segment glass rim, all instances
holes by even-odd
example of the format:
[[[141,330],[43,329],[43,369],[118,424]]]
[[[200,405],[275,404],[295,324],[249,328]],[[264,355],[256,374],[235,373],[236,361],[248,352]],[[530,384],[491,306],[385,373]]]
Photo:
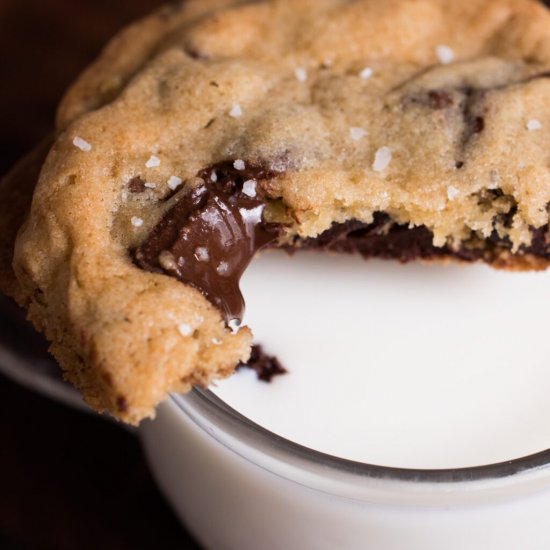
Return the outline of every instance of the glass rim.
[[[299,444],[274,433],[242,415],[208,389],[195,387],[189,394],[171,394],[170,399],[181,410],[189,416],[204,430],[204,425],[196,415],[210,422],[246,444],[255,448],[266,447],[272,456],[276,455],[280,459],[290,459],[302,464],[306,463],[325,469],[373,480],[419,483],[424,484],[455,484],[498,480],[529,473],[537,472],[550,467],[550,449],[507,461],[478,466],[442,469],[427,469],[394,467],[360,462],[331,455]]]

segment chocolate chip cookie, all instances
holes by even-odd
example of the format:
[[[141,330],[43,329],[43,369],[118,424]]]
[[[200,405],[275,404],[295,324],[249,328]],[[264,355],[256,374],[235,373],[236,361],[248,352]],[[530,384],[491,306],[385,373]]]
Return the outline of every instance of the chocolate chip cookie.
[[[184,391],[230,373],[250,355],[251,331],[241,325],[244,304],[237,281],[258,249],[275,246],[292,250],[319,247],[383,258],[476,261],[511,269],[544,269],[550,261],[549,213],[550,193],[550,12],[532,0],[258,0],[192,0],[170,6],[122,32],[74,85],[59,107],[57,136],[41,172],[29,216],[17,238],[13,265],[18,284],[10,290],[28,310],[31,319],[47,336],[67,378],[81,389],[89,405],[133,424],[150,415],[169,391]]]

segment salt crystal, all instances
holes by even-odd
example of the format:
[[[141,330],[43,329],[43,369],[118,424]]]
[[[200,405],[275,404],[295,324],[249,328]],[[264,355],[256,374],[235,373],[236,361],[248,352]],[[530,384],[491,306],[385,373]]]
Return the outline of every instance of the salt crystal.
[[[386,169],[389,165],[392,159],[392,154],[391,150],[387,147],[381,147],[376,151],[375,155],[375,159],[373,163],[373,170],[377,172],[381,172]]]
[[[235,169],[240,171],[245,170],[245,163],[243,160],[239,159],[238,159],[234,161],[233,165]]]
[[[254,180],[248,180],[243,183],[243,186],[242,190],[244,194],[251,198],[255,198],[257,193],[256,192],[256,181]]]
[[[242,116],[243,114],[243,112],[241,106],[238,104],[234,104],[232,107],[232,108],[229,113],[230,116],[234,118],[238,118]]]
[[[529,131],[537,131],[542,129],[542,125],[541,122],[537,119],[532,119],[528,121],[526,126]]]
[[[208,262],[210,259],[209,250],[205,247],[197,247],[195,250],[195,256],[198,261],[203,262]]]
[[[131,219],[131,223],[134,227],[138,228],[142,226],[143,226],[144,222],[140,217],[134,216]]]
[[[369,67],[365,67],[364,69],[360,71],[359,76],[361,79],[366,80],[370,79],[372,77],[373,73],[373,69]]]
[[[453,186],[449,186],[447,189],[447,193],[448,199],[452,201],[453,200],[460,194],[459,190],[455,187]]]
[[[170,190],[175,191],[183,182],[182,178],[172,175],[168,180],[168,186]]]
[[[239,211],[241,215],[244,222],[247,223],[259,224],[262,220],[262,215],[265,205],[261,205],[257,207],[252,209],[248,209],[240,208]]]
[[[454,52],[449,46],[445,45],[438,45],[436,48],[436,55],[440,63],[446,65],[451,63],[454,59]]]
[[[150,182],[146,182],[144,185],[145,188],[151,189],[155,189],[156,187],[156,183]]]
[[[362,128],[358,127],[353,127],[351,128],[350,129],[350,135],[352,140],[357,141],[361,140],[361,139],[367,135],[367,131]]]
[[[225,275],[227,272],[229,268],[229,264],[226,262],[220,262],[220,264],[218,265],[216,270],[219,275]]]
[[[146,168],[152,168],[160,166],[161,162],[159,158],[155,155],[151,155],[151,156],[145,164]]]
[[[187,324],[183,323],[178,325],[178,329],[179,333],[183,336],[189,336],[191,335],[193,331],[192,327]]]
[[[297,79],[301,82],[306,82],[308,78],[308,74],[306,69],[304,68],[296,68],[295,71],[295,75]]]
[[[79,149],[85,152],[87,152],[91,151],[92,147],[90,143],[89,143],[83,139],[77,136],[73,139],[73,144]]]

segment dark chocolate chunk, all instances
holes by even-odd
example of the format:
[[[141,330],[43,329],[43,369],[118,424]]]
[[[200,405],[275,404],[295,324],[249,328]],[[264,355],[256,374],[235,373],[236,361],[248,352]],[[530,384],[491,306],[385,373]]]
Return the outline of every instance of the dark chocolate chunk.
[[[446,108],[453,106],[454,102],[453,97],[448,91],[440,90],[433,90],[428,93],[428,102],[429,106],[433,109],[438,110]]]
[[[136,251],[135,258],[142,268],[170,275],[201,290],[207,298],[223,312],[227,323],[235,320],[240,323],[244,313],[244,301],[239,288],[240,278],[257,251],[277,239],[279,235],[279,227],[264,223],[262,218],[266,200],[260,185],[261,181],[274,177],[276,173],[253,163],[226,161],[202,171],[198,175],[204,182],[186,193],[166,214],[147,239]]]
[[[297,250],[320,249],[342,253],[358,253],[367,258],[393,259],[405,263],[420,259],[453,258],[468,262],[483,260],[490,263],[496,261],[500,253],[512,249],[509,239],[500,237],[496,231],[487,239],[481,240],[474,235],[457,250],[452,249],[448,246],[439,247],[433,246],[433,233],[424,226],[411,228],[407,225],[399,225],[385,213],[376,213],[373,222],[369,224],[353,220],[342,224],[336,224],[316,238],[296,239],[292,246],[284,247],[291,253]],[[537,229],[532,229],[533,239],[531,245],[522,247],[518,254],[522,255],[529,254],[550,261],[550,241],[548,240],[549,228],[547,226]]]
[[[485,90],[479,90],[471,88],[467,88],[463,90],[464,98],[461,104],[462,114],[464,122],[464,128],[461,140],[461,144],[462,150],[465,150],[472,138],[477,134],[481,133],[486,125],[483,117],[479,111],[483,108],[482,103],[485,96]]]
[[[145,183],[146,183],[140,176],[136,176],[129,181],[127,185],[130,192],[135,193],[143,193],[146,189]]]
[[[240,363],[237,367],[237,369],[248,368],[255,371],[259,380],[270,383],[275,376],[279,376],[288,373],[287,369],[285,369],[277,358],[266,353],[260,345],[253,346],[250,358],[247,363]]]

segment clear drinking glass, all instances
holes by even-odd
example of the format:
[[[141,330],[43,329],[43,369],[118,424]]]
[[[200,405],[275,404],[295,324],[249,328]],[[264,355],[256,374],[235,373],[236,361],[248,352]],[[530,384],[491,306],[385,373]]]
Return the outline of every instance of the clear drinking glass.
[[[143,423],[139,433],[157,481],[181,519],[208,549],[247,550],[295,549],[302,550],[344,549],[381,550],[469,550],[482,549],[547,550],[550,546],[550,450],[504,463],[464,469],[430,470],[399,469],[354,462],[326,455],[281,438],[248,420],[207,390],[195,389],[189,396],[174,396],[160,407],[156,420]]]

